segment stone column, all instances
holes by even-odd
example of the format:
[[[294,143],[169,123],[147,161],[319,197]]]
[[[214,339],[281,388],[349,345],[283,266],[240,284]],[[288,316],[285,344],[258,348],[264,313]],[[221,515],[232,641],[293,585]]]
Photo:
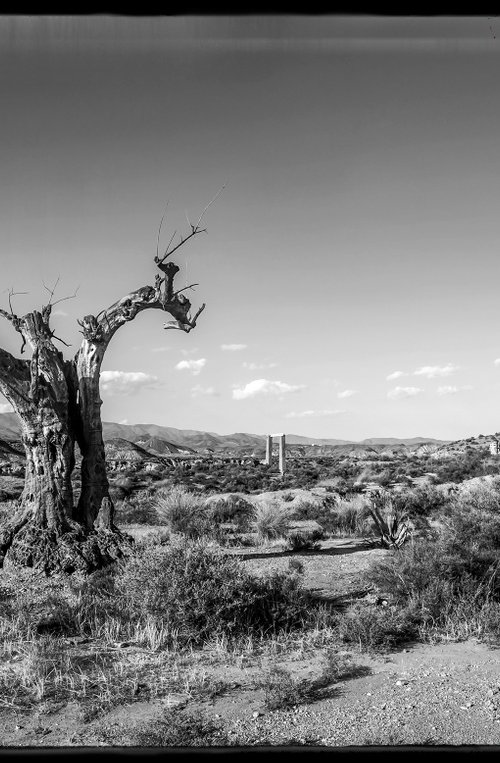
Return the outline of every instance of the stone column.
[[[272,437],[271,435],[267,435],[266,442],[266,451],[265,464],[270,466],[271,465],[272,457]]]
[[[279,441],[279,470],[282,475],[285,471],[285,434],[281,434]]]

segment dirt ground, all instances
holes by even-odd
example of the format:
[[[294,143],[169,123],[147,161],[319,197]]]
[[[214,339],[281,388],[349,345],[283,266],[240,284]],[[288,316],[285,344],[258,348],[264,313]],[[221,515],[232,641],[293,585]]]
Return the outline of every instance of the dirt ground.
[[[180,705],[179,712],[197,711],[223,725],[229,739],[242,746],[300,744],[340,747],[355,745],[500,745],[500,652],[474,641],[433,645],[418,644],[381,657],[351,650],[353,670],[321,699],[311,703],[272,711],[266,709],[264,691],[255,681],[270,667],[273,658],[269,656],[214,663],[198,654],[199,664],[214,680],[222,677],[226,688],[220,696],[186,702],[186,697],[171,695],[152,701],[138,701],[117,707],[90,721],[83,718],[77,702],[58,707],[41,705],[35,712],[20,712],[0,705],[0,746],[19,747],[103,746],[112,738],[115,745],[133,744],[134,730],[161,716],[165,708]],[[321,551],[293,554],[304,564],[305,586],[325,597],[361,597],[369,593],[369,586],[361,577],[373,560],[387,553],[379,548],[369,548],[359,540],[338,539],[323,542]],[[320,650],[304,657],[304,650],[299,649],[280,658],[278,663],[296,678],[314,678],[320,676],[324,659]],[[246,548],[239,551],[249,568],[259,574],[286,566],[291,556],[270,546],[261,548]],[[124,658],[133,662],[141,651],[136,645],[120,645]],[[75,644],[74,649],[93,649],[97,644]]]

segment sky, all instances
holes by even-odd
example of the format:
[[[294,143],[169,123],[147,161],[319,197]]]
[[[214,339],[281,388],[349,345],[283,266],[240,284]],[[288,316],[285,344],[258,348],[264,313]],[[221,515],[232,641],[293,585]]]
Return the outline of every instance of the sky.
[[[116,334],[104,359],[101,386],[103,420],[218,432],[289,433],[321,438],[422,437],[453,439],[500,431],[500,318],[498,314],[500,225],[500,19],[484,17],[283,16],[241,17],[0,17],[0,307],[8,308],[8,289],[26,293],[12,298],[16,314],[41,307],[59,277],[55,299],[77,294],[54,307],[53,324],[67,358],[76,353],[81,339],[77,318],[100,311],[133,289],[154,282],[158,228],[166,209],[159,246],[165,248],[174,231],[184,233],[223,186],[204,218],[206,231],[177,251],[177,285],[200,284],[188,293],[194,309],[207,303],[195,330],[187,334],[162,328],[170,316],[152,310],[143,313]],[[0,323],[0,345],[18,356],[20,338],[6,321]],[[0,398],[0,412],[10,409]]]

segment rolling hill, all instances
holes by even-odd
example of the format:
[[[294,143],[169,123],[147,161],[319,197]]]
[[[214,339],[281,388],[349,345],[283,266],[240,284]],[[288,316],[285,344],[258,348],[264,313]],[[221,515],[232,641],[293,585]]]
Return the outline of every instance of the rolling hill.
[[[241,432],[223,435],[217,433],[194,430],[183,430],[155,424],[121,424],[113,422],[103,422],[104,441],[115,440],[126,440],[130,442],[141,444],[144,448],[161,453],[190,452],[205,452],[226,450],[239,451],[260,450],[265,447],[265,436]],[[323,438],[313,438],[291,434],[286,434],[286,444],[300,446],[317,446],[327,448],[357,449],[364,446],[378,450],[381,446],[404,447],[420,446],[426,444],[438,446],[446,445],[448,441],[420,437],[406,438],[369,438],[358,442],[341,439]],[[20,440],[20,426],[15,413],[2,413],[0,417],[0,439],[8,443]]]

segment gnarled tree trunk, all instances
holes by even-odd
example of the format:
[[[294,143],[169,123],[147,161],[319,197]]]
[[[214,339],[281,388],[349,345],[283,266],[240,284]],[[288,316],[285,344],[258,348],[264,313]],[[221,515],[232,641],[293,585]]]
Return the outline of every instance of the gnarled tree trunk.
[[[179,268],[171,262],[164,264],[167,257],[198,232],[201,218],[188,236],[155,260],[163,275],[156,275],[155,286],[145,286],[127,295],[96,316],[86,315],[80,323],[83,341],[73,360],[65,360],[52,341],[56,338],[50,327],[51,302],[40,311],[33,311],[20,318],[11,311],[0,310],[0,314],[9,321],[22,338],[21,354],[27,344],[32,348],[31,360],[18,359],[0,348],[0,390],[10,402],[22,422],[22,439],[26,455],[25,487],[16,511],[0,529],[0,566],[6,557],[14,563],[40,568],[46,572],[81,570],[87,572],[100,568],[123,555],[130,547],[132,539],[120,532],[113,522],[114,508],[109,493],[102,428],[99,383],[102,360],[115,331],[143,310],[154,308],[170,313],[175,318],[164,326],[191,332],[204,306],[191,318],[189,301],[182,293],[185,289],[174,291],[173,282]],[[76,443],[81,451],[81,492],[78,505],[74,507],[71,477],[74,469]]]

